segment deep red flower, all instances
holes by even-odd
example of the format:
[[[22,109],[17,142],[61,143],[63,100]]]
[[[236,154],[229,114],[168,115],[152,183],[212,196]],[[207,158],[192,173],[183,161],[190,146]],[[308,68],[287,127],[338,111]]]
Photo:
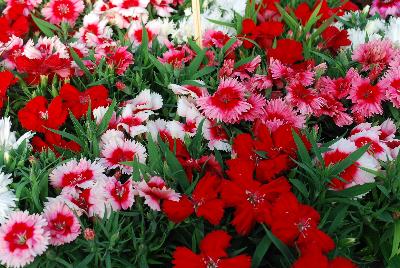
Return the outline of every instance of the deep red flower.
[[[312,251],[301,255],[299,259],[294,263],[293,262],[292,268],[304,268],[315,267],[316,263],[318,268],[329,268],[329,262],[327,257],[320,252],[318,251]]]
[[[292,133],[292,127],[288,125],[282,125],[272,133],[268,129],[265,125],[257,121],[254,125],[253,130],[255,138],[254,139],[248,134],[241,134],[236,137],[233,142],[233,150],[237,157],[237,168],[246,163],[242,160],[250,160],[252,165],[256,167],[256,178],[261,181],[268,181],[280,175],[285,171],[292,167],[293,163],[291,159],[296,157],[297,147],[294,141]],[[298,133],[300,131],[293,129],[299,134],[308,149],[310,146],[306,139]]]
[[[262,48],[266,49],[272,47],[273,42],[276,37],[280,36],[283,32],[283,25],[281,22],[273,21],[267,21],[260,24],[256,25],[252,19],[244,19],[242,22],[242,31],[241,36],[244,37],[243,46],[248,49],[253,47],[254,45],[249,39],[259,44]]]
[[[249,233],[256,223],[267,223],[271,221],[270,212],[272,205],[279,196],[290,191],[290,185],[285,178],[279,178],[266,184],[263,184],[253,179],[253,169],[251,169],[251,165],[241,165],[243,170],[238,169],[238,163],[234,160],[228,160],[227,164],[229,168],[227,172],[231,180],[223,180],[221,188],[221,198],[223,199],[226,206],[235,208],[234,218],[231,223],[239,234],[246,235]]]
[[[23,38],[29,31],[29,22],[26,16],[21,15],[14,19],[8,18],[10,17],[4,16],[0,17],[0,42],[6,43],[12,35]]]
[[[8,88],[12,85],[17,81],[13,74],[10,71],[6,70],[1,72],[0,73],[0,109],[3,107],[4,103],[5,100],[7,96],[7,92]]]
[[[61,87],[60,92],[60,96],[62,99],[64,104],[73,114],[76,118],[80,118],[87,113],[88,108],[90,103],[91,110],[93,110],[101,106],[108,106],[108,89],[101,85],[91,87],[82,92],[81,92],[73,86],[69,84],[66,84]]]
[[[199,181],[194,190],[190,198],[186,196],[184,196],[177,202],[165,200],[163,204],[163,210],[170,220],[176,223],[183,221],[193,213],[194,213],[199,217],[203,217],[212,224],[215,225],[219,224],[224,214],[224,204],[222,200],[218,199],[218,195],[220,191],[220,185],[221,181],[220,178],[215,175],[207,172]]]
[[[307,237],[310,231],[312,231],[316,229],[319,222],[320,216],[318,212],[310,206],[304,205],[299,203],[295,195],[291,193],[286,193],[288,194],[281,195],[272,208],[272,212],[271,216],[273,220],[270,224],[272,233],[280,239],[284,243],[291,246],[302,236]]]
[[[235,257],[229,257],[226,251],[230,244],[231,236],[226,233],[225,231],[217,230],[206,235],[200,243],[200,253],[196,254],[186,247],[177,247],[173,254],[173,260],[172,262],[175,268],[207,268],[211,267],[228,268],[236,267],[239,268],[250,268],[251,264],[251,257],[243,254]]]
[[[302,24],[303,26],[306,25],[312,13],[312,12],[309,6],[306,2],[302,2],[304,3],[299,4],[294,12],[297,18]]]
[[[48,131],[45,134],[45,138],[43,139],[37,135],[33,137],[31,143],[35,152],[41,152],[47,150],[52,150],[58,157],[60,154],[57,149],[60,148],[65,150],[69,150],[75,152],[79,152],[81,148],[80,149],[80,145],[73,141],[68,141],[64,140],[61,136],[55,133]]]
[[[301,43],[295,40],[289,39],[281,39],[277,41],[277,45],[276,48],[270,49],[269,49],[267,53],[269,58],[273,58],[281,61],[282,63],[287,64],[293,64],[297,62],[301,61],[304,59],[303,54],[303,47]],[[290,51],[290,53],[287,52]]]
[[[57,129],[64,123],[67,117],[67,112],[63,105],[61,97],[57,97],[52,100],[49,105],[46,98],[42,96],[37,96],[28,102],[25,107],[21,109],[18,113],[18,117],[21,124],[25,129],[43,133],[49,131],[45,128]]]
[[[348,34],[346,30],[339,30],[337,27],[333,26],[328,26],[322,34],[322,38],[324,39],[325,43],[324,47],[330,50],[333,54],[337,54],[337,53],[342,46],[347,46],[351,44],[351,42],[348,38]]]
[[[250,41],[248,40],[252,40],[255,41],[255,40],[258,36],[257,26],[253,20],[251,19],[244,19],[242,22],[242,32],[240,36],[243,37],[243,47],[247,49],[254,47],[254,44]]]

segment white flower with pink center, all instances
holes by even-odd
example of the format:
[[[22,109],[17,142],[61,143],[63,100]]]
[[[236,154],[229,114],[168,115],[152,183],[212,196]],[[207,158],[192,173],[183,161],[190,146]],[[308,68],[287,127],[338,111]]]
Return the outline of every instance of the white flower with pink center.
[[[105,186],[105,180],[101,180],[96,182],[91,188],[84,189],[79,187],[68,187],[63,189],[60,195],[62,200],[67,200],[66,204],[79,215],[85,214],[89,217],[96,216],[102,218],[105,216],[109,215],[110,209],[106,201]]]
[[[231,146],[229,143],[229,138],[226,132],[223,127],[215,122],[216,121],[205,120],[203,124],[203,137],[210,142],[208,142],[208,147],[212,150],[216,149],[218,150],[227,151],[227,152],[231,151]]]
[[[150,115],[154,114],[154,112],[150,110],[146,110],[140,111],[135,113],[133,110],[135,109],[135,106],[129,104],[123,108],[121,116],[118,119],[117,127],[122,127],[132,138],[136,136],[147,132],[147,127],[143,124],[148,120]]]
[[[56,246],[62,245],[74,241],[78,237],[81,232],[80,224],[78,219],[74,213],[64,202],[60,201],[54,202],[49,202],[45,208],[43,213],[43,217],[47,220],[47,225],[45,229],[50,235],[50,244]]]
[[[157,211],[161,211],[160,204],[161,200],[168,200],[177,202],[180,198],[180,194],[175,192],[173,189],[167,187],[166,183],[162,178],[157,176],[152,176],[147,183],[144,179],[140,182],[134,184],[134,189],[138,192],[139,196],[140,196],[145,198],[145,203],[152,209]]]
[[[56,188],[73,187],[78,186],[84,188],[88,188],[92,186],[97,181],[105,178],[104,174],[105,169],[102,165],[97,162],[93,162],[89,160],[84,159],[80,159],[79,162],[74,158],[66,163],[58,166],[51,172],[50,177],[50,182],[52,186]]]
[[[0,261],[2,265],[9,267],[22,267],[32,262],[36,256],[43,254],[47,249],[49,242],[49,233],[45,231],[45,227],[47,224],[46,220],[41,216],[37,214],[29,215],[28,212],[17,211],[12,213],[7,221],[0,226]]]
[[[59,24],[62,22],[66,22],[70,24],[70,25],[74,25],[80,14],[84,9],[84,2],[81,0],[51,0],[42,10],[42,14],[50,23],[55,24]]]
[[[111,206],[114,211],[125,210],[129,209],[133,205],[134,201],[134,194],[132,184],[132,179],[127,180],[125,183],[122,183],[115,178],[111,176],[107,181],[105,185],[105,192],[107,201]]]
[[[131,162],[136,159],[139,163],[145,163],[147,156],[145,147],[141,144],[135,141],[129,140],[123,139],[125,140],[116,140],[105,144],[103,149],[101,152],[102,159],[101,160],[104,165],[109,169],[114,169],[119,168],[123,174],[131,174],[133,170],[132,167],[121,163],[126,162]]]
[[[163,100],[161,95],[157,93],[151,92],[150,89],[146,89],[142,91],[141,91],[138,96],[131,100],[129,100],[125,103],[129,104],[132,111],[136,112],[144,110],[157,110],[162,108],[163,104]]]
[[[204,87],[189,85],[184,85],[170,84],[169,87],[176,95],[188,95],[194,99],[196,99],[203,96],[208,95],[208,92],[206,88]],[[204,83],[201,81],[196,81],[197,83],[202,84]]]
[[[129,27],[127,35],[129,39],[133,42],[133,48],[137,47],[142,44],[143,30],[143,26],[141,22],[139,21],[133,21]],[[148,40],[148,44],[150,48],[152,44],[152,42],[157,36],[161,28],[160,21],[156,20],[152,20],[152,21],[147,22],[144,27],[144,29],[146,29]]]
[[[342,190],[357,185],[374,182],[375,175],[360,168],[365,168],[373,171],[377,171],[380,167],[377,160],[367,153],[365,153],[357,160],[351,165],[344,170],[338,175],[341,179],[337,178],[332,178],[330,186],[331,188],[337,190]],[[336,164],[343,160],[347,157],[352,153],[358,149],[358,148],[354,142],[343,138],[342,138],[328,148],[331,150],[323,154],[323,158],[326,166],[328,166]]]
[[[123,132],[119,130],[113,129],[109,129],[101,136],[100,143],[100,148],[102,148],[103,149],[107,143],[123,141],[125,136]]]
[[[371,155],[377,159],[384,161],[387,161],[392,159],[391,157],[391,153],[389,147],[384,143],[380,141],[380,131],[369,130],[366,130],[359,132],[351,136],[350,136],[349,140],[354,142],[357,147],[359,148],[363,146],[368,145],[370,146],[368,151]]]

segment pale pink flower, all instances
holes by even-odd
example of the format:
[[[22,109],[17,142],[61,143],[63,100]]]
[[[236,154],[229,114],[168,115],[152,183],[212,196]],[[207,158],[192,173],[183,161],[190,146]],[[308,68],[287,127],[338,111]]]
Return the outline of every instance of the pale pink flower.
[[[48,203],[45,208],[43,213],[43,217],[47,220],[48,225],[44,228],[50,235],[50,244],[56,246],[62,245],[74,241],[79,235],[81,231],[80,224],[78,219],[74,213],[63,201],[57,201]]]
[[[347,110],[340,101],[332,97],[334,95],[326,94],[321,96],[325,99],[324,104],[320,108],[313,111],[313,115],[319,117],[323,115],[326,115],[332,117],[336,125],[341,127],[344,126],[349,125],[353,123],[353,118],[345,111]]]
[[[274,99],[268,101],[265,107],[265,115],[261,119],[266,126],[273,132],[282,125],[287,125],[287,124],[299,129],[304,128],[306,119],[304,115],[300,115],[294,110],[292,106],[282,99]]]
[[[383,89],[385,90],[387,99],[397,108],[400,108],[400,67],[396,67],[398,68],[393,68],[388,71],[385,75],[379,82],[379,86]]]
[[[287,94],[285,98],[289,103],[298,108],[301,113],[307,115],[312,114],[314,110],[321,108],[325,104],[325,100],[319,96],[318,92],[314,89],[310,88],[306,88],[306,87],[299,83],[295,83],[287,86]]]
[[[111,203],[111,206],[114,211],[125,210],[129,209],[133,205],[134,201],[134,195],[132,185],[132,179],[128,179],[125,183],[122,183],[115,178],[113,176],[106,181],[105,190],[107,202]]]
[[[265,93],[266,90],[273,87],[273,83],[270,77],[266,75],[256,74],[250,78],[246,84],[247,85],[247,89],[255,93]]]
[[[385,18],[390,15],[396,16],[400,16],[400,1],[398,0],[391,0],[387,1],[383,0],[373,0],[370,10],[370,14],[374,16],[377,12],[381,17]]]
[[[157,176],[152,176],[147,183],[144,179],[140,182],[134,184],[134,187],[140,196],[145,198],[145,203],[152,209],[157,211],[161,211],[160,204],[161,200],[179,201],[180,198],[180,194],[175,192],[173,189],[167,187],[166,183],[162,178]]]
[[[123,174],[131,174],[133,170],[133,167],[121,163],[130,162],[136,159],[140,163],[145,163],[147,156],[145,147],[141,144],[135,141],[129,140],[123,139],[125,140],[115,140],[111,142],[105,144],[101,152],[102,157],[101,162],[109,169],[114,169],[119,168]]]
[[[264,106],[265,108],[266,103],[266,99],[260,94],[251,94],[247,100],[247,101],[252,107],[248,111],[243,113],[241,116],[242,119],[248,121],[253,121],[257,119],[257,118],[261,118],[265,113]]]
[[[394,50],[392,42],[389,40],[373,40],[361,45],[357,47],[357,49],[353,51],[352,59],[357,62],[361,63],[363,71],[371,70],[372,79],[378,76],[382,71],[382,70],[388,66],[394,55]]]
[[[357,114],[363,117],[370,117],[376,114],[383,114],[382,102],[385,98],[384,89],[379,85],[371,85],[370,81],[367,77],[367,79],[357,79],[353,80],[353,82],[348,99],[352,100],[353,104],[354,104],[352,108],[354,114]]]
[[[215,120],[222,121],[228,123],[235,123],[240,121],[242,114],[250,109],[251,109],[251,104],[248,103],[245,98],[245,88],[238,80],[229,78],[228,79],[222,80],[219,85],[218,88],[214,94],[210,96],[205,96],[200,98],[196,100],[198,105],[200,109],[207,118]]]
[[[8,220],[0,226],[0,261],[2,265],[9,267],[22,267],[32,262],[36,256],[43,254],[47,249],[49,242],[49,233],[44,229],[47,224],[46,220],[41,216],[37,214],[29,215],[28,212],[17,211],[10,214]]]
[[[45,18],[47,20],[51,23],[55,24],[59,24],[62,22],[66,22],[70,24],[70,25],[74,25],[77,19],[84,9],[84,2],[81,0],[50,0],[50,2],[46,4],[46,6],[42,8],[42,14]]]

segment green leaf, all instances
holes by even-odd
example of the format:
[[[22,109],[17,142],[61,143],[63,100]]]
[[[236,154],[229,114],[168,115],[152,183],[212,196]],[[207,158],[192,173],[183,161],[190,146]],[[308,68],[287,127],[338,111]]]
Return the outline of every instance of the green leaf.
[[[114,99],[110,106],[109,106],[100,123],[97,128],[96,132],[98,136],[99,136],[104,133],[107,129],[117,103],[115,99]]]
[[[164,154],[167,164],[170,169],[172,173],[171,175],[173,179],[175,179],[184,191],[186,191],[189,187],[189,182],[185,171],[173,152],[171,152],[167,145],[160,138],[158,142],[161,147],[162,151],[163,149]]]
[[[268,235],[266,234],[263,238],[258,244],[252,258],[252,268],[256,268],[259,267],[272,242]]]
[[[276,6],[282,17],[284,21],[293,32],[295,36],[300,25],[299,24],[297,20],[292,17],[287,13],[285,9],[284,9],[277,3],[275,3]]]
[[[312,160],[305,145],[303,141],[297,133],[292,129],[292,134],[295,142],[298,149],[298,154],[303,163],[307,164],[308,165],[312,165]]]
[[[200,67],[203,60],[205,56],[205,50],[203,50],[196,55],[196,56],[191,62],[187,69],[189,74],[189,77],[191,77],[197,72]]]
[[[272,242],[276,247],[282,254],[288,263],[289,264],[293,263],[295,260],[295,259],[292,253],[288,247],[280,240],[275,236],[272,233],[264,224],[262,225],[267,235]]]
[[[53,132],[62,136],[63,137],[75,142],[81,146],[82,148],[83,146],[83,141],[79,139],[79,138],[74,135],[67,132],[53,129],[47,128],[45,128]]]
[[[203,129],[204,119],[203,119],[197,128],[195,136],[193,137],[188,149],[192,156],[196,159],[200,157],[202,152],[201,151],[201,143],[203,139],[203,137],[202,133]]]
[[[400,222],[399,220],[395,222],[394,227],[394,232],[392,246],[391,258],[395,257],[396,255],[400,255]]]
[[[220,21],[208,18],[207,19],[207,20],[215,24],[223,26],[230,28],[236,29],[235,25],[236,24],[227,22],[223,21]]]
[[[88,69],[84,64],[82,60],[72,47],[71,46],[70,51],[71,55],[73,59],[80,69],[84,72],[86,76],[92,80],[93,76]]]
[[[328,230],[328,234],[334,234],[334,233],[340,225],[341,224],[343,224],[343,221],[347,214],[348,209],[349,205],[343,205],[334,211],[338,213],[333,213],[334,215],[334,219],[330,225]]]
[[[332,176],[333,177],[338,175],[343,171],[350,166],[361,157],[365,153],[366,153],[369,147],[369,145],[366,145],[358,149],[346,157],[345,159],[334,165],[329,169],[331,177]]]
[[[41,31],[48,37],[53,37],[54,35],[55,34],[51,31],[53,30],[57,32],[58,32],[62,31],[57,27],[54,25],[43,20],[38,18],[32,14],[31,15],[32,19]]]
[[[331,194],[335,196],[347,197],[354,197],[365,194],[376,187],[376,184],[374,183],[367,183],[365,184],[352,186],[352,187],[339,191],[330,191]]]
[[[303,196],[307,198],[309,197],[309,193],[307,189],[307,188],[303,182],[297,179],[290,179],[290,181],[299,191]]]

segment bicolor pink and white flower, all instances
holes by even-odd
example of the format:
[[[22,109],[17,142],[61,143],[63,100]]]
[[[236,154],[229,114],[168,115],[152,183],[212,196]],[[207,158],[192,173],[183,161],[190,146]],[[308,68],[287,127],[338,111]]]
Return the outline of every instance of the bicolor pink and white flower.
[[[130,24],[127,35],[130,41],[133,42],[133,48],[137,47],[142,44],[143,31],[143,27],[141,22],[139,21],[135,21]],[[152,41],[156,38],[160,30],[161,26],[159,21],[157,20],[154,20],[147,22],[144,27],[144,29],[146,29],[149,48],[152,44]]]
[[[56,246],[62,245],[74,241],[78,237],[81,232],[81,227],[79,221],[77,217],[71,209],[63,202],[63,201],[59,200],[54,202],[49,202],[44,209],[43,216],[46,220],[48,224],[45,226],[45,230],[50,234],[50,244]]]
[[[229,137],[225,130],[222,126],[211,120],[205,120],[203,124],[203,137],[207,140],[209,141],[208,144],[209,149],[213,150],[215,149],[229,152],[232,148],[229,142]]]
[[[62,200],[78,215],[86,214],[89,218],[95,216],[102,218],[108,215],[111,208],[107,202],[106,198],[105,189],[105,181],[101,180],[96,182],[91,188],[84,189],[79,187],[69,187],[63,188],[59,198]]]
[[[267,101],[265,108],[265,115],[261,119],[264,124],[269,128],[272,133],[281,126],[284,125],[289,125],[294,127],[300,129],[304,128],[305,124],[305,116],[300,114],[294,110],[292,106],[288,104],[285,100],[281,99],[274,99]]]
[[[400,1],[396,0],[373,0],[372,3],[370,10],[370,14],[374,16],[377,12],[381,17],[385,18],[390,15],[396,16],[400,15]]]
[[[377,171],[380,167],[378,161],[368,153],[364,153],[362,156],[351,165],[344,170],[338,175],[341,179],[337,178],[333,178],[330,183],[330,188],[337,190],[341,190],[357,185],[374,182],[375,175],[360,168],[370,169],[368,170]],[[347,157],[352,153],[358,149],[354,141],[347,140],[347,139],[342,138],[328,148],[331,150],[323,154],[323,157],[325,165],[328,166],[336,164],[343,160]]]
[[[319,96],[315,89],[307,88],[299,83],[295,83],[287,86],[287,91],[286,100],[294,106],[298,108],[301,113],[307,115],[312,114],[313,110],[319,109],[320,107],[324,105],[325,100]]]
[[[125,174],[129,174],[133,171],[133,167],[121,163],[125,162],[134,161],[136,158],[139,163],[145,163],[147,156],[145,147],[141,144],[135,141],[125,139],[123,140],[115,140],[111,142],[105,144],[103,149],[101,152],[102,157],[101,162],[109,169],[114,169],[119,168],[121,172]]]
[[[233,123],[237,122],[241,119],[241,115],[251,109],[252,105],[246,101],[245,96],[245,88],[238,80],[229,78],[221,81],[216,91],[213,95],[205,96],[197,99],[197,104],[199,108],[207,118],[214,120],[221,121],[227,123]]]
[[[131,105],[132,112],[138,112],[144,110],[153,110],[151,111],[157,110],[162,108],[163,104],[163,100],[161,95],[157,93],[151,92],[150,89],[146,89],[142,91],[141,91],[138,96],[131,100],[126,101],[126,105],[127,104]]]
[[[122,183],[114,177],[110,177],[107,181],[105,185],[105,193],[107,201],[111,206],[114,211],[125,210],[129,209],[133,205],[134,201],[134,194],[132,184],[132,179],[128,179],[125,183]]]
[[[0,226],[0,261],[2,265],[9,267],[22,267],[32,262],[36,256],[43,254],[47,249],[49,242],[49,234],[45,229],[47,222],[43,217],[37,214],[30,215],[27,211],[18,211],[12,213],[7,221]]]
[[[42,8],[42,14],[46,20],[47,20],[51,23],[55,24],[59,24],[63,22],[69,23],[70,25],[74,25],[79,16],[84,9],[85,8],[83,0],[50,0],[46,5],[46,6]]]
[[[176,193],[173,189],[167,187],[166,183],[161,177],[157,176],[152,176],[147,183],[144,179],[140,182],[134,184],[134,188],[138,193],[138,195],[145,198],[145,203],[152,209],[157,211],[161,211],[160,204],[161,200],[168,200],[177,202],[180,198],[180,194]]]
[[[92,186],[97,181],[106,179],[104,174],[105,168],[101,164],[95,161],[94,162],[87,160],[83,158],[78,161],[75,158],[63,164],[56,167],[51,173],[49,178],[51,185],[56,188],[73,187],[77,187],[88,188]]]

